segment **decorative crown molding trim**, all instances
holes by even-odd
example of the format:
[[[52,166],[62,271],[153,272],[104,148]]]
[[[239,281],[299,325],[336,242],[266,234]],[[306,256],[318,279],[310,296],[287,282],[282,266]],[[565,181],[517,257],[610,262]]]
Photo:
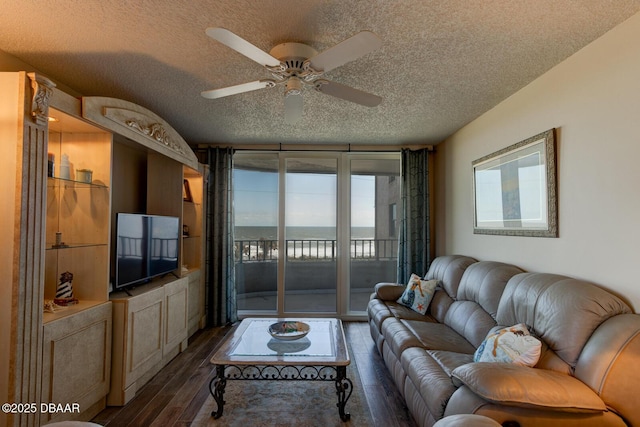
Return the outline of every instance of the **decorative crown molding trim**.
[[[127,108],[111,107],[104,107],[104,117],[109,119],[118,124],[125,127],[155,146],[159,145],[163,148],[182,156],[188,155],[184,144],[177,140],[175,132],[162,122],[139,111],[135,111]]]
[[[32,92],[31,115],[35,123],[42,126],[46,125],[48,122],[48,114],[49,102],[56,84],[49,79],[41,75],[34,73],[29,73],[27,74],[31,81]]]
[[[132,119],[127,119],[124,123],[128,126],[164,145],[171,149],[185,155],[184,147],[172,140],[161,123],[152,123],[148,125],[143,124],[140,120]]]
[[[120,99],[105,97],[82,97],[82,116],[86,119],[103,127],[115,133],[122,135],[148,149],[160,153],[197,170],[198,166],[198,160],[192,149],[182,137],[169,123],[153,112],[139,105]]]

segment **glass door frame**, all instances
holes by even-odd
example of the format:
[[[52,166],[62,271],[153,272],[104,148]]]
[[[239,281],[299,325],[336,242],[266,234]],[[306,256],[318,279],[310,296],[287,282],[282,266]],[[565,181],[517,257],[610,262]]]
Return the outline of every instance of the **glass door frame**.
[[[279,165],[278,236],[278,247],[287,248],[286,243],[286,177],[287,171],[286,164],[288,159],[304,158],[321,159],[336,159],[336,165],[336,270],[336,311],[330,312],[285,312],[285,298],[286,294],[285,285],[286,256],[278,257],[277,308],[277,316],[282,317],[294,317],[298,316],[313,317],[335,317],[341,314],[341,283],[347,283],[340,280],[343,261],[341,259],[341,216],[344,203],[341,194],[341,177],[344,173],[341,158],[342,153],[331,151],[324,152],[296,151],[279,152]]]
[[[351,258],[350,254],[351,236],[351,159],[387,159],[400,161],[400,152],[353,152],[331,151],[277,151],[279,164],[278,177],[278,248],[286,248],[286,220],[285,216],[286,194],[286,160],[293,158],[313,158],[336,159],[337,172],[336,205],[337,214],[336,235],[336,266],[337,270],[336,281],[336,312],[285,312],[285,268],[286,256],[279,256],[277,262],[277,308],[273,311],[265,311],[241,310],[239,314],[241,318],[257,315],[265,316],[292,317],[300,316],[309,317],[337,317],[343,320],[350,320],[359,321],[367,319],[366,310],[360,311],[350,311],[350,270]],[[256,154],[276,153],[268,151],[251,150]]]

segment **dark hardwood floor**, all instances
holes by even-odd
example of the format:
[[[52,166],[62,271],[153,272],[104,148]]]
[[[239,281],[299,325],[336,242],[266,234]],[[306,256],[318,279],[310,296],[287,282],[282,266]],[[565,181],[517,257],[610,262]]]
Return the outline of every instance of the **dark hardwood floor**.
[[[110,427],[141,426],[195,426],[193,420],[209,395],[208,385],[215,372],[209,360],[231,328],[212,328],[199,331],[190,339],[188,348],[175,358],[146,384],[125,407],[108,407],[91,421]],[[351,347],[351,358],[355,360],[365,393],[368,406],[375,426],[386,427],[412,427],[416,426],[381,358],[375,347],[366,322],[344,322],[346,337]]]

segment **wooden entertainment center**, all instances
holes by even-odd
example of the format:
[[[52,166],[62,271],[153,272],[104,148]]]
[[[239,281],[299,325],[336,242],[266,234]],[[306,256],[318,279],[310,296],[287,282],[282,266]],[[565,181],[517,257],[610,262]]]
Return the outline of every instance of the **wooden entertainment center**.
[[[0,338],[0,363],[11,368],[0,380],[9,392],[8,400],[42,403],[79,403],[80,413],[7,415],[7,425],[35,425],[64,420],[89,420],[107,405],[125,405],[142,385],[187,346],[188,337],[204,324],[203,225],[207,171],[181,136],[165,120],[139,105],[118,99],[98,97],[75,98],[57,89],[51,81],[34,73],[0,73],[0,85],[3,95],[0,112],[7,119],[0,123],[1,151],[4,159],[18,159],[1,174],[7,185],[2,191],[5,203],[16,200],[15,213],[2,220],[1,231],[11,240],[0,252],[13,281],[1,289],[0,311],[5,328],[16,332]],[[125,292],[112,287],[116,213],[120,212],[141,213],[179,217],[181,232],[176,271]],[[64,272],[72,273],[73,296],[78,303],[43,313],[44,303],[54,300]]]

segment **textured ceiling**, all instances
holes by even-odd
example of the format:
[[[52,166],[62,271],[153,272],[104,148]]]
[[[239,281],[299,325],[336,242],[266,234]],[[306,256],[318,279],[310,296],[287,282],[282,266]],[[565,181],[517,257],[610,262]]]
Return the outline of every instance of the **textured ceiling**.
[[[47,0],[0,0],[0,49],[39,69],[45,75],[83,95],[113,96],[140,104],[166,119],[191,144],[211,143],[234,144],[280,143],[363,144],[436,144],[587,44],[640,10],[640,0],[332,0],[171,0]],[[325,74],[326,78],[384,97],[379,107],[367,108],[305,88],[303,119],[292,126],[284,123],[282,87],[266,89],[214,100],[203,99],[199,92],[271,77],[263,67],[206,36],[205,28],[214,26],[225,27],[267,52],[276,44],[293,41],[307,43],[320,52],[365,29],[375,32],[383,41],[382,48]]]

